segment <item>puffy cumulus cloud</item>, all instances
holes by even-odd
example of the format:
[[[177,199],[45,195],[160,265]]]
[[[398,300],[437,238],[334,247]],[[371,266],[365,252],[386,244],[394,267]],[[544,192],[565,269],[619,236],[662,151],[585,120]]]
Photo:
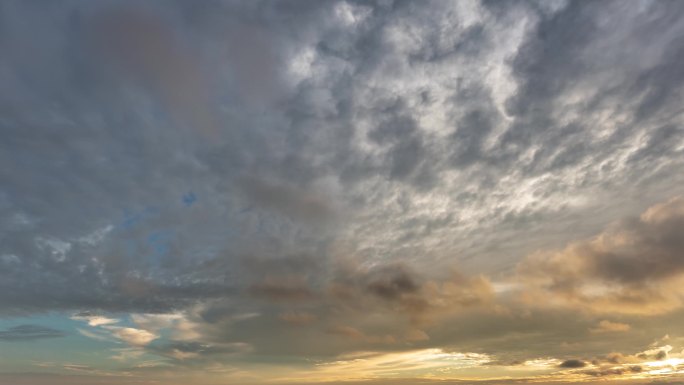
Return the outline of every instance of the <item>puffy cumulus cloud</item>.
[[[651,207],[638,218],[630,219],[617,223],[599,235],[589,240],[576,242],[557,252],[540,252],[525,259],[518,267],[520,281],[529,289],[523,296],[530,301],[543,300],[545,304],[577,307],[600,313],[618,313],[651,315],[665,313],[681,307],[684,294],[680,289],[684,276],[684,263],[682,257],[684,246],[684,198],[677,197]],[[618,325],[607,323],[602,325],[610,329]]]

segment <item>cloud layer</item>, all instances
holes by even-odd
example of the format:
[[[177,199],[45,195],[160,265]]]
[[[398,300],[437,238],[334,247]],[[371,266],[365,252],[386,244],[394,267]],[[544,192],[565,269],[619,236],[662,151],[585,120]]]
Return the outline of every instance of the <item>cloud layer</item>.
[[[684,136],[682,111],[684,7],[680,2],[564,1],[277,1],[212,2],[96,0],[40,4],[30,1],[7,1],[0,4],[0,318],[59,314],[76,329],[75,336],[113,349],[108,374],[157,375],[180,368],[247,381],[264,380],[252,365],[266,365],[273,378],[297,379],[302,370],[329,375],[353,367],[372,377],[367,365],[426,358],[405,376],[433,374],[457,360],[474,379],[486,368],[508,378],[524,378],[520,371],[542,376],[637,376],[662,370],[656,353],[618,363],[601,361],[610,352],[634,357],[655,339],[672,332],[672,346],[680,346],[672,326],[683,320]],[[0,333],[2,340],[27,340],[61,336],[60,331],[16,321]],[[99,366],[65,362],[48,367],[100,375]]]
[[[589,309],[597,312],[651,314],[668,312],[681,307],[684,294],[680,288],[684,274],[684,199],[678,197],[651,207],[639,217],[614,224],[610,229],[590,240],[577,242],[554,254],[542,253],[530,257],[521,264],[519,271],[522,281],[540,291],[530,294],[532,301],[540,300],[537,295],[546,296],[545,303],[555,303]],[[614,329],[616,325],[603,324],[604,328]]]
[[[36,325],[25,324],[12,327],[6,330],[0,331],[0,341],[28,341],[49,338],[54,338],[63,337],[67,334],[61,331],[47,327]]]

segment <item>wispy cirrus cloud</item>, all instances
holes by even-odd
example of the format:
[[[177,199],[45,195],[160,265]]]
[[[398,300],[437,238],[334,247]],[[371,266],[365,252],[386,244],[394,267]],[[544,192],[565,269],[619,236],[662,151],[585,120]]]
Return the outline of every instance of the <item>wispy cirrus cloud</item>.
[[[26,324],[22,324],[4,330],[0,330],[0,341],[29,341],[54,338],[65,337],[66,333],[62,331],[51,328],[38,325]]]

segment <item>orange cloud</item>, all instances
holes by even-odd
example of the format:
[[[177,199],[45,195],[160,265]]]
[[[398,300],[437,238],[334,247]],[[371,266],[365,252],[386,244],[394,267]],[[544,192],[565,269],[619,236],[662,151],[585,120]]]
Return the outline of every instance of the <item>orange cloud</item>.
[[[550,252],[540,252],[526,258],[518,267],[518,279],[524,287],[522,299],[531,305],[570,307],[583,309],[591,312],[653,315],[666,313],[682,307],[684,295],[684,260],[681,255],[684,248],[684,198],[678,197],[652,207],[639,217],[614,224],[602,233],[591,239],[572,243],[562,250]]]
[[[631,328],[629,324],[607,321],[609,320],[601,320],[595,328],[589,330],[593,333],[618,332],[622,332],[629,331]]]

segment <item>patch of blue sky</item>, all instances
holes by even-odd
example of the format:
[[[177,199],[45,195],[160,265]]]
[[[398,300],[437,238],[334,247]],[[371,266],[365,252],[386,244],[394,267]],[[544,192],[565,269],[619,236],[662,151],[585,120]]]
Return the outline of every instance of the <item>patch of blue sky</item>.
[[[117,227],[123,229],[129,229],[134,227],[143,221],[150,218],[159,216],[161,211],[159,207],[155,206],[147,206],[140,210],[124,210],[124,218]]]
[[[195,194],[191,191],[182,196],[182,201],[185,206],[185,207],[189,207],[193,205],[197,200],[197,198]]]
[[[163,258],[169,254],[171,244],[175,237],[175,232],[171,230],[158,230],[150,233],[146,239],[146,246],[151,250],[151,261],[158,264]]]
[[[0,319],[0,330],[6,330],[19,325],[37,325],[57,330],[64,333],[63,337],[13,341],[0,341],[0,372],[41,371],[60,371],[64,364],[92,365],[101,367],[109,361],[111,354],[110,349],[123,346],[115,341],[99,340],[87,337],[79,333],[78,329],[86,329],[90,328],[87,324],[81,321],[72,320],[69,314],[50,314],[36,316]]]

